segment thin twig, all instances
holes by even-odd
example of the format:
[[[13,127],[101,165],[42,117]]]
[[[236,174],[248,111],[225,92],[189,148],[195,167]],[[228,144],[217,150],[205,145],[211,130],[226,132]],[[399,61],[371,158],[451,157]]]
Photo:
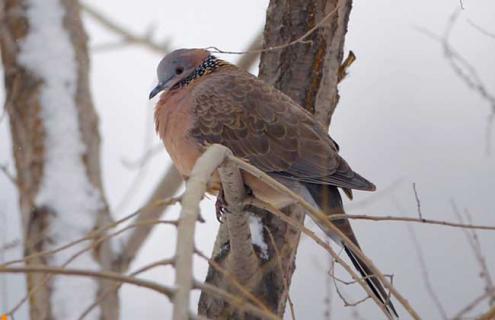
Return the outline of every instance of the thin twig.
[[[423,28],[416,28],[422,33],[441,44],[443,49],[444,55],[455,74],[465,83],[467,87],[476,92],[486,101],[487,101],[491,109],[490,115],[487,118],[487,124],[485,133],[486,141],[486,154],[489,155],[491,151],[491,134],[493,123],[495,119],[495,95],[489,92],[486,86],[481,79],[476,69],[469,61],[456,50],[452,46],[449,41],[452,31],[460,12],[459,10],[455,10],[449,19],[444,32],[441,36]]]
[[[21,244],[21,241],[19,239],[15,239],[13,240],[3,244],[4,245],[0,246],[0,252],[8,251],[9,250],[13,249],[17,247]]]
[[[241,54],[260,53],[283,49],[296,44],[302,43],[306,44],[311,42],[304,39],[307,38],[325,23],[340,9],[340,5],[338,5],[324,17],[316,24],[305,33],[301,36],[294,40],[288,43],[283,44],[269,47],[265,48],[257,49],[246,51],[227,51],[219,49],[213,46],[204,48],[213,52],[225,54]]]
[[[450,227],[465,229],[474,229],[491,231],[495,231],[495,226],[491,226],[470,224],[428,219],[420,219],[411,217],[395,216],[381,216],[349,214],[337,214],[327,218],[332,221],[343,219],[367,220],[372,221],[380,221],[403,222],[407,222],[423,224],[439,225],[443,226]]]
[[[495,288],[490,271],[487,264],[485,256],[482,250],[480,241],[476,230],[465,230],[467,237],[469,233],[471,233],[472,241],[470,241],[471,246],[478,262],[481,270],[480,275],[483,280],[484,280],[485,284],[485,291],[490,292]],[[472,222],[472,218],[468,210],[466,208],[465,213],[470,224]],[[490,300],[489,304],[492,305],[495,303],[495,296]]]
[[[31,254],[20,259],[12,260],[1,265],[3,266],[7,266],[18,263],[22,263],[29,259],[52,255],[56,253],[78,244],[82,242],[94,239],[98,237],[103,233],[108,230],[113,228],[129,220],[140,213],[140,211],[150,206],[168,206],[180,201],[180,197],[172,197],[167,199],[158,201],[151,203],[132,213],[116,221],[92,231],[86,236],[79,239],[76,239],[66,244],[56,248],[35,253]]]
[[[163,202],[163,199],[169,199],[176,193],[181,185],[182,180],[181,176],[175,167],[171,164],[165,174],[161,179],[146,202],[146,205],[135,214],[135,222],[159,219],[162,215],[167,207],[165,204],[158,206],[154,204]],[[117,258],[116,261],[120,262],[119,269],[122,270],[127,270],[130,264],[137,255],[140,250],[153,229],[154,225],[150,225],[147,227],[139,228],[132,231],[130,235],[126,237],[126,241],[122,246],[122,250],[116,254]]]
[[[491,277],[490,272],[486,263],[486,260],[482,251],[478,236],[475,230],[463,230],[467,240],[471,248],[480,267],[480,277],[484,280],[485,284],[485,291],[488,292],[492,291],[494,288],[493,281]],[[452,200],[451,205],[454,213],[458,218],[460,222],[463,222],[463,218],[454,200]],[[469,211],[465,210],[465,214],[467,217],[469,222],[471,222]],[[492,298],[490,302],[494,302],[495,298]]]
[[[332,310],[332,299],[333,295],[332,293],[331,282],[326,280],[325,284],[326,294],[324,301],[325,308],[324,315],[324,319],[327,320],[331,320]],[[329,257],[328,262],[329,262],[328,269],[328,274],[332,274],[332,271],[334,267],[334,259],[331,257]],[[327,244],[330,246],[328,238],[327,240]]]
[[[467,313],[473,309],[486,299],[491,297],[495,297],[495,289],[492,289],[492,291],[487,291],[485,292],[481,295],[477,297],[470,303],[458,312],[452,319],[455,320],[459,320]]]
[[[359,208],[363,208],[376,201],[389,195],[395,190],[403,183],[403,179],[401,178],[394,181],[389,185],[378,190],[368,195],[364,199],[360,200],[354,200],[346,204],[347,210],[351,210]]]
[[[142,155],[136,160],[123,159],[122,162],[124,166],[128,169],[133,170],[140,169],[144,166],[155,156],[161,153],[163,153],[164,149],[162,143],[158,143],[145,150],[145,151],[143,155]]]
[[[482,34],[492,39],[495,39],[495,33],[491,32],[480,26],[471,20],[469,18],[467,21],[471,26],[477,30]]]
[[[3,164],[1,164],[0,167],[0,171],[2,171],[9,181],[12,182],[13,185],[17,187],[17,179],[16,179],[15,175],[10,172],[7,165]]]
[[[417,191],[416,187],[416,183],[414,181],[412,185],[413,189],[415,198],[417,206],[417,210],[419,218],[419,219],[423,220],[423,218],[421,208],[421,204]]]
[[[248,71],[254,64],[259,56],[259,53],[253,53],[251,54],[245,54],[239,57],[239,58],[236,63],[237,66],[242,69]],[[245,51],[249,52],[255,50],[261,46],[263,38],[263,32],[259,31],[248,46],[247,50]]]
[[[163,41],[161,44],[153,40],[150,32],[144,35],[138,35],[128,30],[124,27],[116,23],[106,16],[90,6],[86,3],[80,3],[81,7],[83,11],[96,21],[109,30],[114,33],[121,36],[124,41],[119,44],[136,44],[145,47],[158,54],[163,55],[169,51],[168,41]]]
[[[410,237],[415,248],[416,253],[422,274],[422,277],[427,291],[431,299],[434,303],[442,319],[448,319],[447,313],[433,287],[430,279],[426,262],[420,245],[415,233],[413,229],[409,224],[407,227]]]

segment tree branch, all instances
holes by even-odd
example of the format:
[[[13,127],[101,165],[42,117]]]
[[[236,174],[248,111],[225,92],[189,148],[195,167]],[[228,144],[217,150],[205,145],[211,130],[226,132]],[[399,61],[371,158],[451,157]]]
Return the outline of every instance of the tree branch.
[[[194,245],[195,225],[199,215],[199,203],[202,199],[207,189],[207,184],[210,178],[230,152],[227,148],[216,144],[209,147],[196,162],[189,178],[186,183],[186,190],[181,201],[182,206],[177,233],[176,258],[176,273],[175,284],[177,291],[174,298],[173,319],[178,320],[188,319],[189,311],[190,292],[193,283],[192,276]]]
[[[230,253],[227,262],[227,268],[242,285],[246,285],[250,283],[253,285],[258,282],[253,277],[258,269],[259,262],[252,245],[251,240],[251,236],[248,219],[250,215],[244,209],[245,189],[242,177],[237,166],[230,162],[225,162],[218,170],[220,178],[222,183],[223,193],[227,204],[226,223],[228,227],[229,235]]]
[[[86,3],[80,3],[81,7],[83,11],[96,21],[109,30],[114,33],[122,37],[123,42],[129,44],[134,44],[139,45],[152,51],[158,54],[162,55],[166,54],[169,50],[168,41],[163,41],[161,44],[153,40],[149,31],[148,34],[140,35],[134,33],[123,26],[113,21],[97,10],[90,6]]]
[[[154,282],[120,274],[118,273],[107,271],[98,271],[62,268],[56,267],[39,266],[19,267],[4,267],[0,265],[0,273],[39,273],[46,274],[67,275],[89,277],[109,280],[131,284],[141,287],[147,288],[162,294],[170,298],[174,297],[174,289],[158,284]]]
[[[495,226],[478,225],[452,222],[428,219],[424,219],[410,217],[394,216],[376,216],[368,215],[346,214],[337,214],[327,218],[333,221],[343,219],[367,220],[372,221],[385,221],[406,222],[410,222],[414,223],[425,224],[440,225],[450,227],[466,229],[475,229],[491,231],[495,231]]]
[[[177,192],[181,185],[182,177],[172,164],[168,169],[166,173],[160,181],[147,201],[146,200],[147,205],[141,209],[136,217],[135,222],[150,220],[158,220],[167,207],[162,206],[152,205],[172,196]],[[127,238],[114,263],[118,269],[124,271],[128,269],[130,264],[136,256],[151,232],[154,226],[153,224],[139,228],[136,228]]]

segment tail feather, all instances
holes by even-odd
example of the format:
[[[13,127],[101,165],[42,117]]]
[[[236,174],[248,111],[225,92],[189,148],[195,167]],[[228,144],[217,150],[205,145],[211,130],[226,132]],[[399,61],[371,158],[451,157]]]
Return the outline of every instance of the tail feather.
[[[386,306],[386,310],[390,313],[391,312],[395,317],[399,317],[393,305],[390,300],[389,295],[385,291],[383,287],[378,278],[376,278],[366,264],[347,247],[344,244],[344,249],[354,266],[365,279],[367,284],[373,293],[378,299],[382,304]]]
[[[388,312],[398,318],[398,315],[389,297],[378,278],[375,277],[369,267],[356,255],[334,235],[328,233],[325,228],[315,221],[327,235],[340,244],[342,244],[346,253],[349,257],[352,263],[359,273],[364,277],[367,284],[372,292],[379,301],[384,304]],[[336,186],[306,183],[304,184],[315,203],[319,206],[321,210],[330,215],[346,213],[344,212],[341,196]],[[339,219],[332,222],[359,248],[360,248],[359,244],[348,219]]]

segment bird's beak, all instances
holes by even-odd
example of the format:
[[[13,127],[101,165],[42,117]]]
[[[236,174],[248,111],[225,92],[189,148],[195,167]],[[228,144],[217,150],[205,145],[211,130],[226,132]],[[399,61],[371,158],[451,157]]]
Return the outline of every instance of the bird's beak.
[[[150,92],[149,97],[150,100],[158,94],[163,91],[169,88],[170,86],[171,85],[167,83],[169,82],[161,82]]]

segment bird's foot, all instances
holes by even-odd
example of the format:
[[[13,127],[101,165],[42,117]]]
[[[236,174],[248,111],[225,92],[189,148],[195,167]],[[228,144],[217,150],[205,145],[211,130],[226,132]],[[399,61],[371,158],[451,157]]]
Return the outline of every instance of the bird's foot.
[[[221,223],[223,223],[223,217],[225,213],[229,213],[227,206],[228,205],[224,197],[224,194],[223,189],[220,189],[217,198],[215,205],[216,209],[216,216],[217,220]]]

